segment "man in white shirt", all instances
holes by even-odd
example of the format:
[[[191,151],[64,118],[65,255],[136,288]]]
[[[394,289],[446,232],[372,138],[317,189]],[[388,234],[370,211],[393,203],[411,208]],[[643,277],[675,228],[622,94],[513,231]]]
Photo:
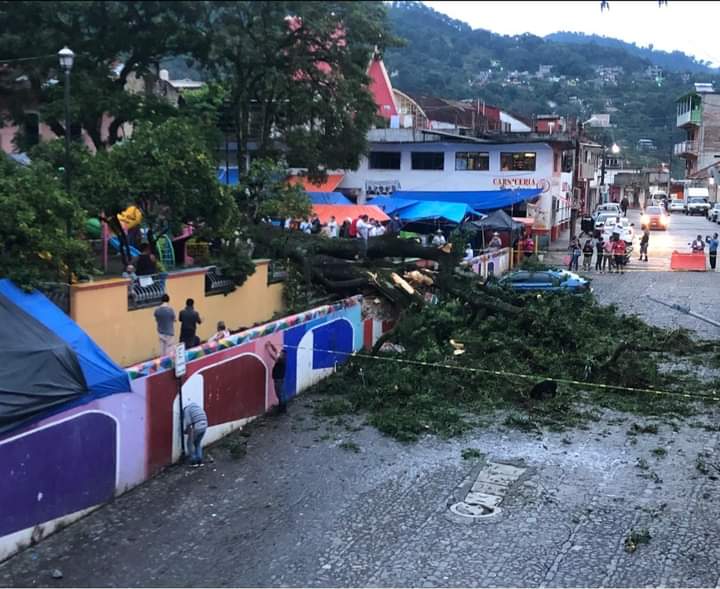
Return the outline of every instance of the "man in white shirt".
[[[335,216],[331,216],[329,221],[327,225],[328,233],[330,238],[338,238],[338,225]]]
[[[446,240],[441,230],[439,228],[432,240],[432,245],[437,247],[441,247],[445,245],[446,245]]]
[[[357,226],[357,237],[362,240],[362,247],[363,255],[367,255],[368,240],[369,236],[370,226],[367,215],[363,215],[358,219]]]

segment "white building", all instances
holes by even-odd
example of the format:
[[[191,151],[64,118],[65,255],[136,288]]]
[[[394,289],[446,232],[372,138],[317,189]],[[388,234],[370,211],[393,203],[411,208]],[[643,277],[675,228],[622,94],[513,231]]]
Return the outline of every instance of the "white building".
[[[525,189],[542,189],[538,199],[527,203],[527,215],[534,218],[534,233],[555,239],[569,221],[572,190],[573,143],[563,136],[544,137],[536,134],[528,134],[512,143],[504,142],[502,138],[487,140],[430,130],[404,129],[374,129],[369,132],[369,152],[362,160],[357,170],[346,172],[338,188],[355,195],[360,203],[366,202],[374,196],[390,194],[396,190],[426,192],[493,191],[510,188]]]

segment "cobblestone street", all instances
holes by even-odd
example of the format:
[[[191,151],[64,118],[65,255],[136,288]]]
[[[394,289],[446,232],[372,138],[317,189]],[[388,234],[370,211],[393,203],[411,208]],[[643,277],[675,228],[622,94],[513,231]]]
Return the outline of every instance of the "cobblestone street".
[[[586,430],[537,434],[501,427],[502,417],[450,442],[432,438],[407,446],[381,436],[359,419],[344,424],[313,415],[318,396],[308,395],[293,403],[287,416],[259,420],[246,429],[247,454],[234,460],[226,441],[209,449],[216,462],[199,469],[174,468],[0,566],[1,586],[555,586],[658,586],[717,587],[720,581],[719,483],[715,466],[718,440],[717,413],[708,409],[692,417],[655,419],[607,411]],[[674,311],[642,300],[650,290],[672,302],[687,302],[690,295],[708,301],[715,289],[713,274],[638,273],[600,277],[592,283],[600,300],[617,303],[662,325],[684,324]],[[472,481],[487,460],[524,467],[525,473],[510,485],[499,514],[469,525],[449,516],[448,506],[462,484]],[[624,543],[632,531],[649,531],[649,542],[628,553]],[[462,459],[463,449],[476,448],[482,457]],[[702,326],[702,336],[717,337],[717,329]],[[62,579],[52,579],[54,568],[62,573]]]

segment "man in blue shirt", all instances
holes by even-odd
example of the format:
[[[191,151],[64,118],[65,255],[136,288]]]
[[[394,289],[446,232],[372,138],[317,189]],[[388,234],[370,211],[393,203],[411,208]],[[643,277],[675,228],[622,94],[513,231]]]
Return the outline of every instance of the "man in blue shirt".
[[[174,344],[174,332],[175,312],[169,304],[170,299],[167,294],[163,294],[162,299],[162,304],[154,312],[154,316],[156,321],[160,347],[160,356],[165,356],[172,353]]]
[[[709,258],[711,270],[715,270],[716,266],[717,253],[719,241],[718,238],[718,233],[714,233],[712,238],[706,236],[706,243],[708,244],[709,254]]]

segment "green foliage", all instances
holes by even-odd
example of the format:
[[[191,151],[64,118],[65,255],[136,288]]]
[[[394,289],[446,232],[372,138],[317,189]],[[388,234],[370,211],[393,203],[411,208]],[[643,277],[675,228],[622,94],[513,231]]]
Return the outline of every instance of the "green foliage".
[[[78,274],[92,272],[91,256],[87,244],[79,235],[85,223],[85,217],[77,202],[65,193],[55,170],[42,163],[26,168],[21,167],[2,156],[0,160],[0,245],[0,276],[9,278],[25,288],[36,286],[42,282],[66,282],[70,273]]]
[[[268,159],[256,159],[252,163],[247,173],[242,176],[237,186],[232,192],[239,209],[250,222],[256,222],[264,217],[279,218],[283,220],[288,217],[299,218],[305,218],[311,213],[311,201],[301,186],[289,185],[287,181],[288,176],[287,169],[281,164]]]

